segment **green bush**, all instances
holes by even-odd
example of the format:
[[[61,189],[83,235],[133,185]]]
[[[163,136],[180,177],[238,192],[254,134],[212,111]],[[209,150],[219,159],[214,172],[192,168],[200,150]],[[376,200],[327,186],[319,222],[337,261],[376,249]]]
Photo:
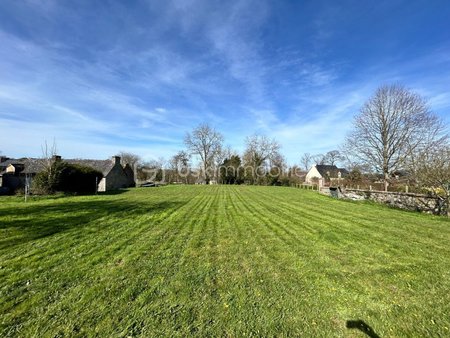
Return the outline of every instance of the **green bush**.
[[[96,193],[97,185],[103,177],[102,173],[92,168],[91,167],[73,164],[67,164],[61,173],[59,184],[59,191],[67,192],[82,193]]]
[[[97,187],[97,183],[102,179],[103,175],[102,173],[90,167],[76,164],[71,164],[62,161],[58,161],[53,163],[50,167],[36,175],[33,181],[35,192],[46,194],[58,192],[77,193],[85,194],[88,193],[94,193]]]
[[[59,189],[60,184],[61,174],[64,169],[68,164],[66,162],[56,161],[48,167],[38,173],[33,179],[32,183],[33,187],[32,188],[34,193],[41,194],[50,194],[60,190]]]

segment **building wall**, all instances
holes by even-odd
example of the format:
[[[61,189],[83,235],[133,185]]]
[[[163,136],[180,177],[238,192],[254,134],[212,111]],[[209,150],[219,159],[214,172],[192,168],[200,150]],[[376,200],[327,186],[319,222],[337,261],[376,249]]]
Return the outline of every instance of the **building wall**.
[[[127,177],[127,186],[130,187],[135,187],[136,185],[134,178],[134,174],[133,170],[129,164],[126,164],[123,170],[124,170],[125,173]]]
[[[11,164],[7,166],[6,169],[6,173],[15,173],[15,167]]]
[[[122,188],[126,188],[129,187],[129,181],[127,176],[124,170],[121,165],[116,163],[104,179],[105,179],[105,191],[114,190]]]
[[[305,182],[308,183],[314,183],[313,180],[315,178],[321,179],[322,177],[322,176],[317,169],[316,166],[313,166],[308,172],[305,178]]]
[[[102,178],[98,185],[98,192],[105,192],[106,190],[106,178],[104,178],[106,177]]]

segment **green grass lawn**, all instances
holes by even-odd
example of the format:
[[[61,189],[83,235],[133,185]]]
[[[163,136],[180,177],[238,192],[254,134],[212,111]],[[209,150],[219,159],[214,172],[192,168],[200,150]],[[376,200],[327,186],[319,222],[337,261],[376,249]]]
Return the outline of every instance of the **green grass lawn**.
[[[311,192],[291,188],[232,186],[170,186],[157,188],[141,188],[108,195],[32,199],[26,203],[16,197],[0,197],[0,336],[115,336],[245,336],[366,337],[361,331],[345,327],[348,320],[364,320],[380,337],[429,336],[450,336],[450,221],[444,218],[396,210],[373,204],[336,200]]]

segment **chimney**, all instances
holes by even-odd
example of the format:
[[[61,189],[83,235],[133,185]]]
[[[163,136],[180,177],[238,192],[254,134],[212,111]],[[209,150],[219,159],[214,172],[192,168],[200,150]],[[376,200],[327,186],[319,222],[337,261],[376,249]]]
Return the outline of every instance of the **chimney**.
[[[113,156],[112,159],[112,161],[114,164],[115,165],[119,164],[120,166],[120,162],[121,158],[120,156]]]
[[[54,162],[58,162],[61,161],[61,156],[59,155],[53,155],[52,159],[53,159]]]

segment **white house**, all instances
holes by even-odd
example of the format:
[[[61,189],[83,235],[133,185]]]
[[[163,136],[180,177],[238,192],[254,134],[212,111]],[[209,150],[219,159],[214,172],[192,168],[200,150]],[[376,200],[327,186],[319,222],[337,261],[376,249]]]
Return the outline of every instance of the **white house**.
[[[305,179],[305,183],[311,184],[314,183],[319,184],[320,188],[321,187],[334,180],[343,178],[349,174],[347,170],[342,168],[338,168],[334,165],[313,165],[306,175]]]

